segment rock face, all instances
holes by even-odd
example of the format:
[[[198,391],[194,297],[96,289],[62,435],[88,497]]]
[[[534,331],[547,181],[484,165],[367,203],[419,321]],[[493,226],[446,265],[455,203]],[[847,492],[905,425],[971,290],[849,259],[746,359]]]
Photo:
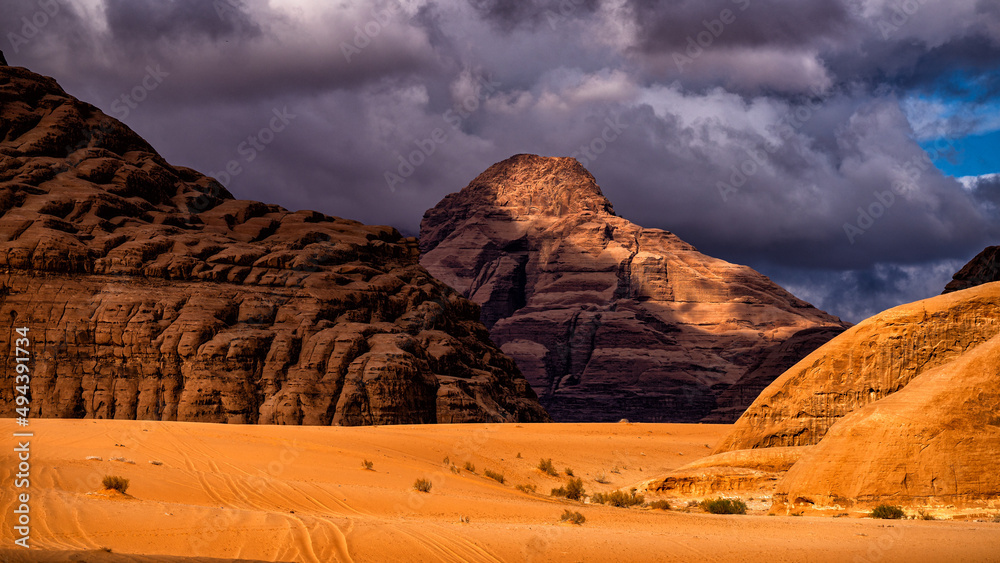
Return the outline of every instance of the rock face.
[[[766,388],[734,425],[733,431],[715,452],[778,446],[797,446],[817,444],[832,426],[849,413],[897,392],[923,373],[951,362],[1000,333],[1000,284],[991,284],[978,291],[957,292],[894,308],[866,320],[835,338],[802,360]]]
[[[477,306],[435,279],[418,264],[417,242],[388,227],[369,226],[308,211],[293,213],[273,205],[235,199],[217,182],[192,170],[169,165],[148,144],[122,124],[64,93],[54,81],[17,67],[0,67],[0,317],[4,322],[1,362],[11,367],[16,327],[30,328],[32,416],[327,425],[550,420],[513,362],[490,342]],[[12,368],[0,375],[0,416],[14,416]]]
[[[639,227],[617,216],[592,177],[575,159],[518,155],[489,168],[462,191],[448,196],[425,214],[420,230],[421,263],[434,275],[482,306],[482,319],[501,348],[515,359],[555,421],[609,421],[624,418],[641,421],[698,421],[720,406],[716,418],[731,421],[753,400],[752,394],[826,339],[843,330],[841,321],[799,300],[754,270],[705,256],[670,232]],[[717,397],[737,381],[743,385],[717,402]]]
[[[1000,471],[996,471],[1000,448],[1000,379],[997,372],[1000,361],[1000,336],[996,336],[949,362],[921,374],[899,392],[852,412],[832,427],[823,439],[794,465],[779,485],[775,499],[778,505],[847,506],[857,503],[870,505],[889,499],[898,504],[931,506],[950,505],[1000,508]]]
[[[1000,246],[992,246],[987,248],[974,258],[953,276],[953,280],[947,284],[944,293],[948,293],[965,289],[986,283],[1000,281]]]
[[[732,433],[712,455],[645,485],[650,492],[683,494],[687,491],[773,496],[772,512],[832,511],[870,508],[881,503],[949,510],[1000,509],[1000,478],[995,463],[1000,454],[1000,313],[1000,283],[990,283],[891,309],[868,319],[825,344],[772,383],[737,422]],[[776,459],[788,462],[783,468]]]

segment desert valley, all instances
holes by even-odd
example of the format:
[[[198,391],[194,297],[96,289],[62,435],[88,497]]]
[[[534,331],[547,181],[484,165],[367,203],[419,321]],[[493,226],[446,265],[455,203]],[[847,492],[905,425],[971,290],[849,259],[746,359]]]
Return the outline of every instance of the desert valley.
[[[0,389],[1,561],[231,561],[361,562],[376,561],[720,561],[777,562],[1000,561],[1000,247],[985,248],[932,296],[893,307],[852,324],[808,303],[758,271],[705,254],[669,230],[643,227],[621,216],[580,158],[517,154],[494,164],[423,213],[419,236],[312,211],[238,198],[213,177],[170,163],[126,124],[66,92],[54,79],[6,63],[0,65]]]

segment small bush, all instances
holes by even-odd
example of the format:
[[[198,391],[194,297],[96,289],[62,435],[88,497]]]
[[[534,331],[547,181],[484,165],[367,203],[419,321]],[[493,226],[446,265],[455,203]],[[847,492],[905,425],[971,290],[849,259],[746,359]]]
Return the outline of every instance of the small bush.
[[[112,476],[108,475],[103,478],[102,483],[105,489],[115,490],[121,493],[126,493],[130,483],[129,479],[119,476]]]
[[[365,470],[373,471],[373,462],[369,460],[365,459],[366,460],[363,460],[362,464]]]
[[[617,507],[628,507],[640,505],[644,504],[644,496],[635,494],[635,489],[631,489],[628,493],[621,491],[613,491],[610,493],[597,493],[591,496],[591,501],[602,504],[608,504]]]
[[[905,517],[905,514],[899,506],[895,506],[884,504],[879,505],[871,512],[870,517],[877,519],[900,519]]]
[[[535,493],[537,489],[535,485],[530,483],[526,484],[517,485],[516,488],[521,491],[527,493]]]
[[[163,464],[163,462],[161,461],[155,460],[151,460],[148,462],[152,465],[157,466],[162,466]]]
[[[564,522],[569,522],[574,524],[579,525],[583,524],[587,519],[579,512],[573,511],[566,509],[561,516],[560,520]]]
[[[446,465],[450,465],[450,459],[447,455],[443,460],[443,463]]]
[[[537,468],[543,472],[551,476],[558,476],[558,472],[554,468],[551,458],[547,459],[542,458],[537,467]]]
[[[417,479],[414,484],[414,489],[421,492],[429,493],[432,487],[432,483],[426,479]]]
[[[918,519],[923,520],[936,520],[936,518],[931,514],[923,510],[920,510],[918,514]]]
[[[519,451],[516,455],[516,456],[517,459],[521,459],[522,457],[521,453]]]
[[[583,486],[582,479],[578,478],[574,479],[570,478],[564,487],[554,488],[551,492],[552,496],[564,497],[573,500],[581,500],[585,493],[585,490]]]
[[[503,474],[492,471],[488,469],[484,471],[484,475],[489,478],[494,480],[502,484],[505,482],[505,477]]]
[[[671,507],[668,501],[664,500],[658,500],[650,503],[649,506],[651,509],[658,510],[670,510]]]
[[[609,482],[604,472],[600,472],[596,477],[595,480],[597,483],[604,484],[608,484]]]
[[[475,465],[470,462],[466,462],[464,465],[464,469],[467,471],[474,473],[475,471]]]
[[[565,474],[570,477],[574,477],[574,473],[572,469],[570,468],[565,468]]]
[[[450,466],[450,471],[455,474],[460,474],[460,470],[461,471],[457,466],[453,465]]]
[[[746,514],[747,506],[743,500],[735,499],[718,498],[713,500],[706,500],[701,502],[699,506],[707,512],[714,514]]]

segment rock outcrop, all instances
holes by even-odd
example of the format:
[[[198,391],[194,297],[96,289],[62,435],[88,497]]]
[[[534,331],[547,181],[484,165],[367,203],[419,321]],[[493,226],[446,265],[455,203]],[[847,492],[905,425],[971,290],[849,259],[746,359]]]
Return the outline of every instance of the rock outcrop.
[[[778,446],[796,446],[817,444],[832,426],[849,413],[897,392],[923,373],[951,362],[1000,333],[1000,288],[993,284],[980,291],[950,293],[935,298],[896,307],[865,320],[824,345],[783,374],[765,389],[734,425],[733,431],[715,452]]]
[[[778,486],[775,503],[789,507],[871,505],[886,501],[913,506],[979,506],[1000,509],[1000,472],[996,469],[1000,454],[1000,336],[996,336],[949,362],[921,374],[899,392],[850,413],[832,427],[823,439],[794,464]]]
[[[968,263],[953,276],[953,280],[947,284],[943,293],[948,293],[961,290],[996,281],[1000,281],[1000,246],[992,246],[985,249]]]
[[[883,502],[950,512],[1000,509],[1000,476],[995,469],[1000,444],[1000,283],[989,283],[891,309],[866,320],[825,344],[772,383],[743,415],[714,454],[644,485],[649,492],[679,495],[720,493],[752,496],[773,495],[773,512],[865,510]]]
[[[32,416],[327,425],[550,420],[512,361],[490,342],[476,306],[434,278],[418,264],[418,243],[389,227],[370,226],[309,211],[291,212],[274,205],[234,199],[219,183],[192,170],[169,165],[147,143],[122,124],[66,94],[53,80],[16,67],[0,67],[0,318],[3,322],[0,362],[13,367],[15,328],[30,329]],[[0,376],[0,416],[14,416],[12,368]]]
[[[451,194],[426,213],[421,225],[421,262],[432,274],[482,306],[482,319],[501,348],[515,359],[555,421],[609,421],[624,418],[640,421],[698,421],[720,406],[715,418],[731,421],[754,399],[753,390],[764,387],[784,369],[845,327],[839,320],[798,299],[752,269],[706,256],[668,231],[641,228],[616,215],[591,174],[574,159],[518,155],[489,168],[458,193]],[[718,401],[720,394],[739,381],[740,386]]]

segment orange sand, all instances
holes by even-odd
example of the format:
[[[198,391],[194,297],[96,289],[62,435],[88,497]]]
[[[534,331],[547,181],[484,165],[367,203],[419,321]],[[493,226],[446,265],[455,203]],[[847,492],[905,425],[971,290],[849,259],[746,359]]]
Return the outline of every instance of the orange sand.
[[[1000,561],[1000,524],[994,523],[715,515],[595,506],[551,498],[548,490],[565,482],[564,468],[571,467],[590,493],[634,485],[708,454],[730,428],[724,425],[643,424],[453,425],[343,428],[336,427],[242,426],[100,420],[33,420],[31,449],[31,551],[12,546],[15,461],[11,447],[4,447],[0,460],[2,534],[0,561],[113,561],[248,560],[321,562],[430,561],[768,561]],[[127,496],[101,493],[101,476],[119,474],[132,480]],[[588,521],[581,526],[559,523],[559,515],[567,508],[583,513]],[[552,458],[561,477],[550,477],[535,469],[540,457]],[[433,481],[431,493],[414,492],[412,483],[420,477]],[[12,444],[13,420],[1,420],[0,433]],[[505,485],[482,476],[485,469],[504,473]],[[531,482],[540,494],[522,493],[513,487]],[[361,467],[364,459],[372,461],[374,472]],[[444,461],[446,457],[460,470],[456,475]],[[594,482],[604,472],[609,485]],[[475,473],[464,470],[465,462],[475,465]],[[116,456],[135,462],[111,461]]]

